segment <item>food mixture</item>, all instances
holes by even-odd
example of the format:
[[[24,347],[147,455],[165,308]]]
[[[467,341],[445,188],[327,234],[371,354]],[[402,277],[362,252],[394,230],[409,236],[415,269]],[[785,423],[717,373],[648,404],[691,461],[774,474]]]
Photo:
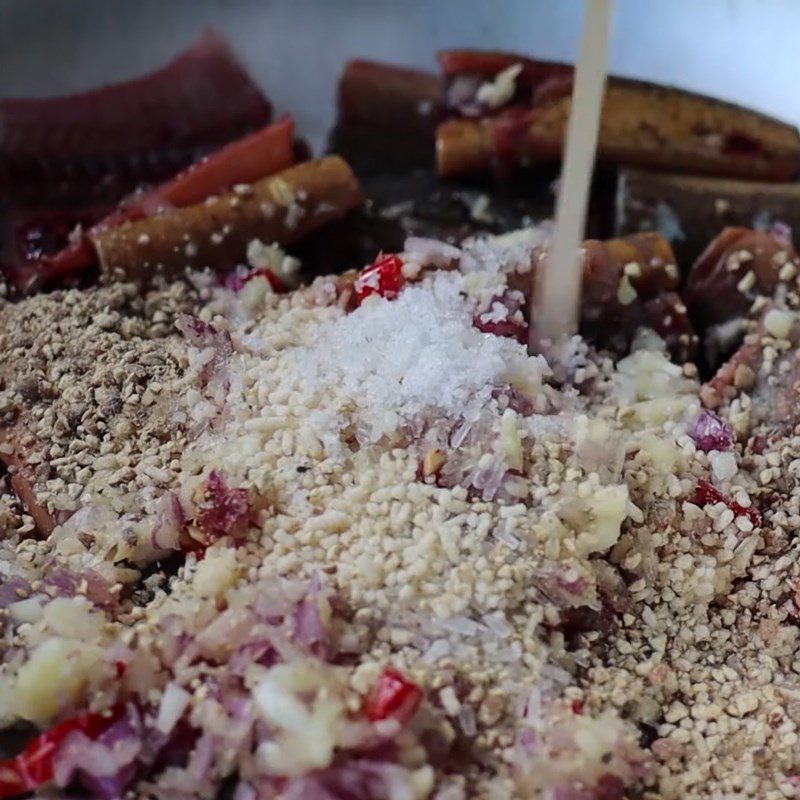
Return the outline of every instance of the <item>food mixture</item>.
[[[658,797],[685,797],[713,783],[718,796],[791,797],[796,757],[797,685],[793,473],[800,461],[791,420],[758,422],[758,385],[794,367],[785,356],[795,324],[793,312],[771,310],[758,340],[770,360],[758,371],[739,365],[731,387],[743,389],[715,411],[700,408],[703,392],[694,368],[670,362],[662,340],[643,327],[629,356],[616,360],[577,337],[535,357],[525,353],[520,293],[508,283],[528,270],[543,233],[453,245],[411,239],[404,254],[386,257],[353,281],[324,277],[293,293],[279,294],[258,274],[238,289],[178,282],[144,294],[128,284],[42,295],[2,308],[3,419],[25,421],[27,464],[48,463],[52,477],[37,484],[35,502],[55,523],[43,539],[9,491],[4,496],[2,718],[45,724],[71,715],[75,721],[51,768],[57,784],[78,779],[105,797],[130,786],[136,796],[210,796],[235,775],[235,797],[537,797],[621,797],[631,787],[651,787]]]
[[[587,800],[796,797],[800,792],[800,659],[800,573],[794,532],[800,524],[799,259],[784,225],[765,231],[726,229],[695,264],[683,289],[671,248],[659,233],[585,244],[582,333],[527,353],[529,294],[551,234],[547,224],[449,242],[411,235],[396,252],[375,253],[373,263],[298,283],[299,262],[275,242],[251,238],[238,265],[214,264],[221,276],[194,263],[197,253],[249,233],[258,214],[286,245],[299,221],[342,216],[360,192],[341,159],[306,163],[316,176],[326,163],[337,174],[336,195],[279,177],[226,187],[203,174],[203,205],[183,175],[146,197],[176,207],[150,218],[144,202],[70,240],[67,260],[93,259],[118,232],[128,255],[112,262],[100,286],[66,288],[0,301],[0,706],[6,759],[0,762],[0,797],[69,795],[103,798],[342,800]],[[191,220],[224,207],[239,216],[200,242]],[[701,352],[686,307],[703,326]]]

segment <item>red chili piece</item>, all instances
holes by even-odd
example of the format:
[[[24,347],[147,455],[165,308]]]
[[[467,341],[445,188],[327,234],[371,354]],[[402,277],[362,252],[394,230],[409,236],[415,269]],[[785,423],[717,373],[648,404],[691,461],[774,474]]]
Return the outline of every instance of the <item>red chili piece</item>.
[[[365,699],[364,710],[368,719],[374,722],[390,718],[396,719],[403,724],[409,722],[418,709],[423,697],[423,690],[393,667],[387,667],[383,672],[371,694]]]
[[[482,318],[483,315],[474,316],[473,324],[478,330],[484,333],[489,333],[501,337],[514,339],[522,344],[528,341],[528,326],[523,323],[513,320],[487,321]]]
[[[364,269],[356,280],[354,288],[358,305],[369,295],[376,294],[390,300],[394,299],[398,296],[405,284],[405,279],[402,273],[403,261],[396,255],[388,255],[380,258],[372,265]]]
[[[706,480],[699,480],[693,501],[697,505],[701,506],[708,505],[712,505],[721,502],[734,512],[735,516],[746,516],[750,520],[754,527],[760,527],[762,523],[762,518],[760,513],[757,509],[752,507],[746,508],[727,497]]]
[[[57,725],[34,738],[23,752],[13,758],[0,761],[0,798],[10,798],[33,790],[51,781],[54,776],[54,757],[61,746],[70,734],[77,731],[84,734],[91,739],[97,739],[120,715],[123,709],[117,708],[109,715],[87,712],[78,715]]]
[[[514,339],[523,344],[528,341],[529,328],[526,322],[518,318],[525,304],[525,299],[521,292],[507,290],[501,294],[493,296],[489,302],[488,307],[473,318],[473,326],[484,333],[489,333],[497,336]],[[504,307],[507,312],[505,319],[495,320],[491,318],[496,305]]]
[[[273,291],[278,294],[288,292],[286,284],[271,270],[267,268],[262,268],[254,270],[245,276],[242,281],[243,285],[257,277],[265,277],[270,284]]]

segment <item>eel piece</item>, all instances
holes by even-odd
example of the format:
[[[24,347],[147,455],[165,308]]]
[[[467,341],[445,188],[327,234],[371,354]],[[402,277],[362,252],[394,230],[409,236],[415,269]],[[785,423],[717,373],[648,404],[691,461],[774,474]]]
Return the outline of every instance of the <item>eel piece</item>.
[[[784,182],[796,176],[800,167],[800,135],[794,126],[741,107],[686,91],[634,80],[611,77],[606,88],[598,144],[598,160],[602,163],[634,165],[648,168]],[[438,172],[444,176],[511,168],[528,163],[560,160],[571,106],[571,83],[568,66],[475,51],[440,54],[449,82],[451,116],[438,126],[436,138]],[[465,91],[457,104],[452,101],[453,87],[460,78],[472,87],[472,97]]]
[[[363,198],[358,181],[347,163],[336,155],[298,165],[248,185],[247,189],[209,198],[204,202],[119,226],[92,232],[90,238],[97,252],[102,271],[107,278],[146,281],[157,275],[181,275],[186,268],[228,269],[243,261],[248,243],[255,238],[287,246],[328,222],[342,217],[361,203]]]

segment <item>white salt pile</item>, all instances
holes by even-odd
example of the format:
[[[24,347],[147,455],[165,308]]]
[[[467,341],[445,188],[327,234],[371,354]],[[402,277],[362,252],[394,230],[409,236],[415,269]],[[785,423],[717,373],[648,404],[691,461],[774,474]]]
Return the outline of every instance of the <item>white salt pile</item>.
[[[440,272],[425,278],[420,284],[407,287],[394,302],[372,297],[357,310],[323,325],[316,344],[294,353],[297,377],[308,397],[333,396],[350,401],[357,408],[360,419],[369,429],[368,437],[372,442],[422,413],[433,410],[454,418],[486,402],[494,387],[512,384],[530,389],[541,384],[542,377],[549,371],[542,357],[527,357],[525,347],[510,339],[479,332],[472,324],[476,308],[464,295],[464,274]]]

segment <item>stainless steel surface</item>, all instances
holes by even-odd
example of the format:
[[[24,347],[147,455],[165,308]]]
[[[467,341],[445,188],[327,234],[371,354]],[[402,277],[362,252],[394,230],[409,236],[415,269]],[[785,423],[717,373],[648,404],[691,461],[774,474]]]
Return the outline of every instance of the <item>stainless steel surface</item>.
[[[215,25],[226,35],[281,110],[292,110],[301,131],[319,143],[330,122],[337,76],[345,58],[358,55],[433,68],[436,49],[457,46],[512,49],[546,58],[571,59],[576,55],[583,0],[127,0],[0,0],[0,96],[45,95],[77,90],[139,74],[161,64],[188,43],[204,25]],[[672,83],[749,105],[800,123],[800,94],[795,87],[800,70],[800,1],[791,0],[619,0],[610,66],[613,73]]]

